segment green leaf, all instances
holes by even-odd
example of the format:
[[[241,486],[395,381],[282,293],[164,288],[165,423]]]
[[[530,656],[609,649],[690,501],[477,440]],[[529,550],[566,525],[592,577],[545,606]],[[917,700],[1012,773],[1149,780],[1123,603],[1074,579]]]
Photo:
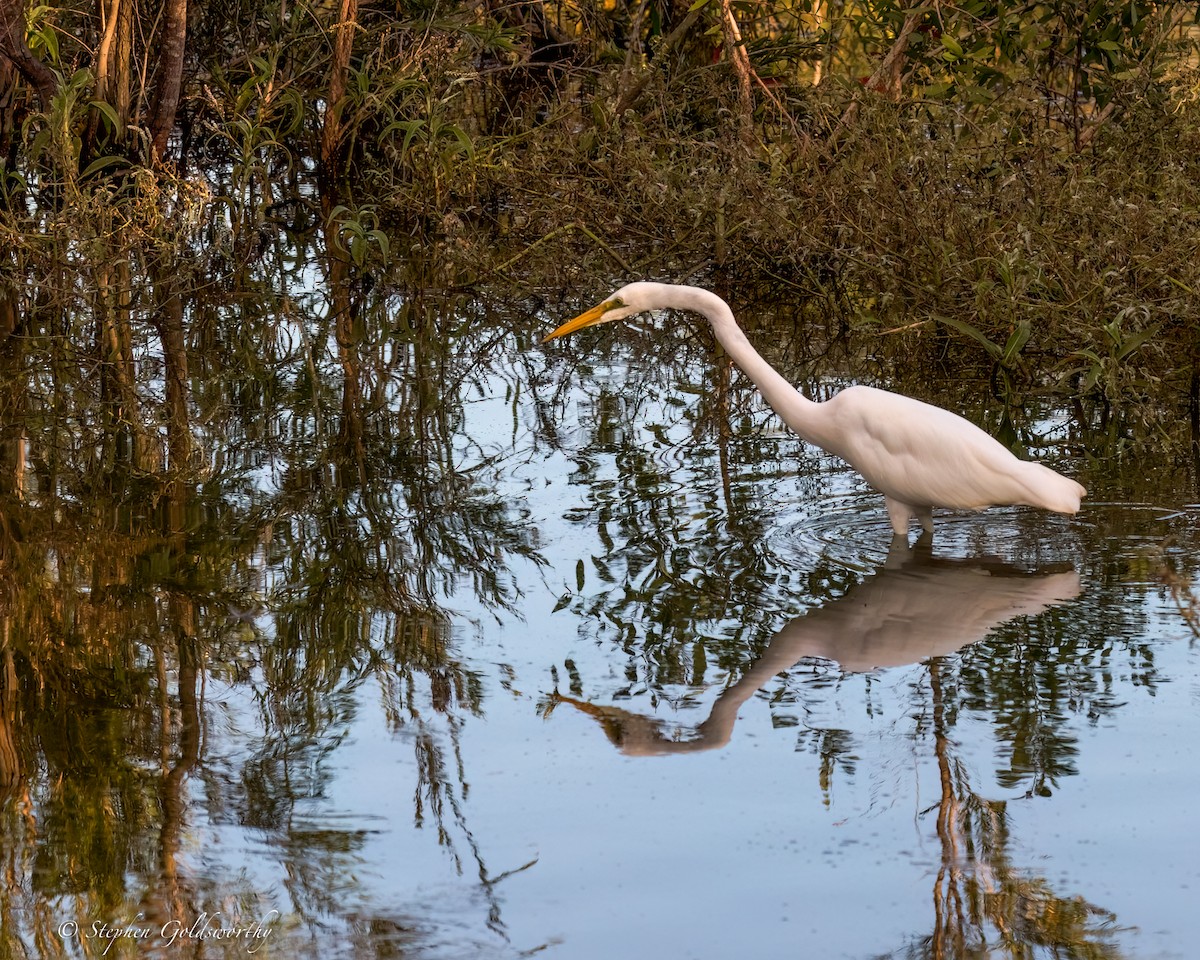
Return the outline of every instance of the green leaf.
[[[974,339],[982,345],[988,354],[994,359],[999,360],[1003,353],[1002,349],[996,344],[991,341],[978,329],[966,322],[947,317],[937,317],[936,320]]]
[[[1010,366],[1019,354],[1031,335],[1031,328],[1028,321],[1021,321],[1010,336],[1005,346],[1000,362],[1004,366]]]
[[[105,119],[107,127],[110,133],[119,129],[120,125],[120,120],[115,108],[110,104],[104,101],[98,100],[94,100],[90,102],[89,106],[98,111]]]
[[[105,168],[126,164],[125,158],[118,156],[111,155],[98,158],[88,165],[80,176],[85,179]]]
[[[451,124],[446,128],[459,142],[459,150],[466,154],[467,159],[473,159],[474,155],[474,145],[467,133],[456,125]]]
[[[415,119],[415,120],[395,122],[396,127],[405,131],[405,135],[401,147],[401,152],[407,152],[412,142],[425,125],[424,119]]]
[[[1116,357],[1119,360],[1124,360],[1138,349],[1159,331],[1161,325],[1157,324],[1152,327],[1148,328],[1121,341]]]
[[[390,251],[390,244],[387,236],[382,230],[374,229],[368,232],[368,237],[375,241],[379,248],[382,256],[385,261],[389,259]]]

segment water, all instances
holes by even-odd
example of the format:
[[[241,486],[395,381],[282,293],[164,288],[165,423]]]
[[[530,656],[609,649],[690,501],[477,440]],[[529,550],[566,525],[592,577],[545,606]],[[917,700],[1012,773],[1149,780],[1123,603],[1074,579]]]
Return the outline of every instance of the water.
[[[335,455],[334,426],[302,401],[284,405],[266,429],[250,414],[201,429],[210,479],[176,498],[65,497],[51,526],[45,489],[10,505],[9,566],[27,579],[12,587],[5,635],[4,952],[46,957],[159,955],[468,958],[759,957],[1191,957],[1200,938],[1190,798],[1197,788],[1200,686],[1196,642],[1161,575],[1164,562],[1193,574],[1200,517],[1185,471],[1085,459],[1086,440],[1050,412],[1031,416],[1023,427],[1093,493],[1076,519],[1015,508],[939,516],[936,536],[893,545],[883,502],[842,465],[793,439],[693,341],[582,339],[547,352],[521,331],[479,343],[381,345],[371,374],[364,459]]]

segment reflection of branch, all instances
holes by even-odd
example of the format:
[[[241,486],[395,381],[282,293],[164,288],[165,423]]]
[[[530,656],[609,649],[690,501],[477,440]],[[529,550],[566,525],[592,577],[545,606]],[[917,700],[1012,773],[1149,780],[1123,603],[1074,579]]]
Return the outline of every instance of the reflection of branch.
[[[505,879],[530,868],[538,862],[537,857],[518,867],[491,877],[480,846],[468,823],[462,800],[467,788],[461,751],[461,726],[457,717],[447,709],[442,711],[446,718],[456,774],[456,783],[452,783],[447,771],[449,767],[440,744],[435,739],[433,732],[418,711],[410,709],[410,715],[419,728],[416,742],[419,775],[415,796],[417,824],[421,825],[424,809],[423,796],[429,797],[430,809],[436,822],[439,844],[448,850],[458,872],[462,873],[462,861],[451,832],[446,826],[445,811],[448,806],[454,825],[464,838],[476,866],[480,884],[488,904],[487,927],[500,936],[509,939],[502,919],[500,902],[494,888]]]
[[[1188,627],[1195,636],[1200,637],[1200,599],[1192,592],[1191,581],[1176,570],[1168,561],[1165,547],[1161,547],[1156,568],[1158,578],[1166,587]]]
[[[1007,856],[1008,829],[1003,803],[980,798],[971,789],[961,764],[955,759],[950,706],[956,702],[954,694],[944,689],[941,665],[936,660],[928,665],[933,713],[933,732],[940,787],[936,826],[942,856],[933,891],[934,931],[909,955],[924,958],[982,956],[991,940],[987,927],[993,928],[1007,949],[996,950],[1001,955],[1024,956],[1032,943],[1067,949],[1067,956],[1085,956],[1099,960],[1121,956],[1112,938],[1117,932],[1114,915],[1077,897],[1064,897],[1052,891],[1046,881],[1012,868]]]
[[[501,882],[534,866],[539,862],[540,857],[535,857],[521,866],[505,871],[493,878],[485,879],[485,884],[489,889],[497,885]]]
[[[8,620],[4,617],[0,622],[0,648],[2,655],[0,666],[0,800],[6,800],[11,792],[16,790],[22,782],[24,772],[16,732],[18,720],[17,698],[17,679],[12,650],[8,647]]]
[[[961,876],[961,855],[958,835],[961,824],[959,801],[954,789],[945,719],[945,699],[942,692],[939,664],[935,661],[929,665],[931,696],[933,703],[933,732],[941,792],[935,829],[942,846],[942,861],[937,874],[934,891],[935,930],[933,935],[935,956],[961,956],[963,952],[963,933],[966,923],[963,911],[961,892],[958,887]]]
[[[159,852],[164,884],[161,891],[164,913],[162,920],[185,920],[192,908],[181,899],[178,855],[185,826],[189,798],[184,794],[187,776],[200,760],[200,742],[199,653],[194,631],[195,606],[187,599],[173,598],[170,607],[178,636],[178,689],[179,723],[178,757],[162,776],[159,793],[162,812],[159,846]],[[160,726],[164,741],[168,740],[173,726],[166,694],[165,671],[160,670],[162,698]],[[169,742],[163,742],[164,756],[171,748]]]

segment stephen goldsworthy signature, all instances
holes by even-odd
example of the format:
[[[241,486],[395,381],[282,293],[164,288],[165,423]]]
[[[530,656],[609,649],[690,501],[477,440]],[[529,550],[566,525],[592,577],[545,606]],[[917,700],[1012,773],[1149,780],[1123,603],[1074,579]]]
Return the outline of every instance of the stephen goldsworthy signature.
[[[65,940],[91,940],[105,943],[101,955],[107,955],[114,945],[123,941],[136,945],[142,943],[170,946],[191,941],[219,941],[227,943],[242,941],[246,953],[254,954],[271,935],[274,923],[280,916],[279,910],[272,910],[262,918],[251,921],[226,922],[218,913],[202,912],[190,922],[186,920],[172,919],[158,925],[146,922],[144,914],[139,914],[128,922],[93,920],[90,925],[73,920],[65,921],[58,926],[58,934]]]

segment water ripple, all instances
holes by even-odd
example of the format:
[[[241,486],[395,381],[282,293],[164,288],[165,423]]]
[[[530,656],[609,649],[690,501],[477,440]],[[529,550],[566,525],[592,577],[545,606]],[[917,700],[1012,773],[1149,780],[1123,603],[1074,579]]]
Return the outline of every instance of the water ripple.
[[[863,489],[825,497],[820,502],[800,505],[786,516],[771,534],[774,552],[784,560],[806,568],[816,561],[867,574],[886,562],[893,536],[882,496],[872,490]],[[1077,538],[1070,519],[1022,507],[997,507],[978,513],[935,510],[934,552],[941,557],[991,556],[1013,562],[1038,563],[1072,555]],[[913,523],[909,535],[910,543],[921,533],[919,526]]]

